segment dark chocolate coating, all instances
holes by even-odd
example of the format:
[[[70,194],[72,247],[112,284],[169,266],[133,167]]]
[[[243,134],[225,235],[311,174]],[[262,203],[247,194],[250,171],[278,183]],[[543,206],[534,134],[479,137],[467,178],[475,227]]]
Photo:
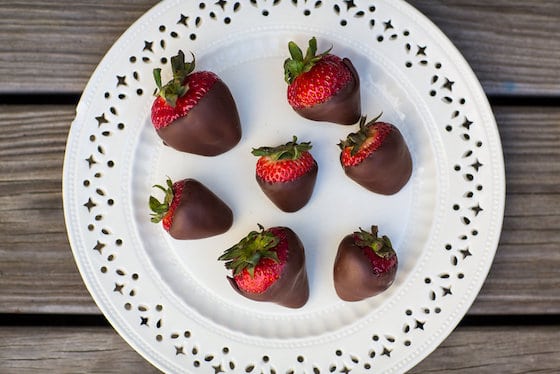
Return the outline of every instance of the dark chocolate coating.
[[[396,193],[401,190],[408,181],[412,172],[412,161],[409,150],[400,132],[396,127],[392,126],[393,130],[389,133],[380,147],[358,165],[345,167],[344,168],[346,175],[359,184],[369,190],[373,192],[385,195],[391,195]]]
[[[233,220],[233,214],[229,206],[203,184],[193,179],[185,179],[181,200],[175,211],[169,232],[172,237],[176,239],[199,239],[213,236],[224,233],[232,226]]]
[[[278,280],[262,293],[250,293],[240,289],[232,277],[227,278],[233,288],[241,295],[254,301],[267,302],[272,302],[290,308],[300,308],[306,303],[309,297],[309,288],[307,274],[305,264],[305,254],[303,245],[298,236],[290,228],[284,227],[278,227],[285,231],[288,244],[288,259]]]
[[[343,300],[348,301],[357,301],[377,295],[387,289],[394,281],[397,269],[397,264],[387,272],[381,275],[375,274],[367,257],[363,252],[362,248],[354,244],[354,239],[352,234],[344,237],[339,246],[334,265],[334,284],[337,295]]]
[[[234,99],[229,89],[219,78],[212,87],[186,115],[177,119],[168,125],[157,130],[158,134],[166,144],[175,149],[181,151],[206,156],[215,156],[223,153],[234,147],[241,140],[241,128],[240,119]]]
[[[343,62],[349,69],[354,79],[337,93],[328,100],[322,103],[305,108],[293,108],[298,114],[305,118],[316,121],[325,121],[345,125],[352,125],[358,122],[361,116],[360,82],[358,73],[350,60],[344,57]]]
[[[259,185],[265,194],[277,207],[286,212],[295,212],[305,206],[311,197],[314,187],[318,171],[317,163],[315,161],[314,165],[310,171],[302,176],[290,182],[285,182],[271,183],[264,180],[257,175],[256,174],[256,179]]]

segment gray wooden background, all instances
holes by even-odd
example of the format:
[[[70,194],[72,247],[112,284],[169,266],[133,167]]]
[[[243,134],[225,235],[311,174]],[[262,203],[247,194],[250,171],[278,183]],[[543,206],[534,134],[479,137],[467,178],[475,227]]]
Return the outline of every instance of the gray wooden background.
[[[152,0],[120,1],[2,1],[0,9],[0,372],[157,372],[125,343],[104,320],[85,288],[73,259],[64,227],[61,192],[62,167],[66,138],[79,96],[95,67],[118,36],[157,1]],[[488,95],[498,123],[506,163],[507,193],[504,226],[495,261],[481,292],[462,323],[438,349],[411,372],[418,373],[491,373],[560,372],[560,0],[409,0],[448,35],[472,66]]]

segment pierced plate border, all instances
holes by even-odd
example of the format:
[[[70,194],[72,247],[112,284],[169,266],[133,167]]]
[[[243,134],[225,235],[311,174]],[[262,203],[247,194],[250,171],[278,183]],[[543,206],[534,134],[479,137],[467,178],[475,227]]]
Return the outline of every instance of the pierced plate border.
[[[245,372],[249,373],[398,372],[409,369],[430,353],[453,329],[475,298],[491,265],[501,230],[505,199],[505,176],[500,140],[493,115],[479,83],[467,63],[447,38],[425,17],[403,1],[335,1],[275,0],[178,2],[165,0],[143,16],[116,42],[93,75],[77,108],[77,114],[69,135],[64,165],[63,191],[65,216],[73,252],[85,283],[100,308],[124,339],[148,360],[162,370],[177,372]],[[328,362],[318,361],[311,352],[318,347],[302,347],[298,352],[269,348],[262,353],[258,348],[250,347],[257,355],[247,356],[243,347],[216,334],[201,336],[206,330],[193,322],[185,323],[162,301],[153,297],[159,291],[143,277],[141,265],[119,262],[130,241],[130,232],[111,221],[110,215],[121,206],[119,198],[130,186],[115,187],[114,181],[122,173],[131,173],[121,162],[125,157],[122,144],[133,144],[137,136],[134,124],[119,120],[122,109],[131,100],[145,101],[151,94],[141,83],[141,65],[166,64],[166,45],[177,39],[184,39],[196,45],[207,23],[226,28],[236,25],[238,18],[248,13],[266,23],[273,23],[289,14],[291,22],[304,22],[313,16],[322,15],[334,22],[333,27],[341,32],[350,26],[357,27],[381,48],[391,42],[401,49],[403,73],[422,81],[418,86],[434,112],[450,165],[448,181],[452,204],[441,201],[450,222],[443,228],[437,226],[438,240],[434,255],[442,266],[415,274],[421,294],[412,296],[407,306],[386,326],[376,326],[369,331],[365,350],[331,341],[319,347]],[[140,124],[147,114],[147,110],[137,114]],[[128,54],[131,44],[137,53]],[[163,17],[174,22],[157,22]]]

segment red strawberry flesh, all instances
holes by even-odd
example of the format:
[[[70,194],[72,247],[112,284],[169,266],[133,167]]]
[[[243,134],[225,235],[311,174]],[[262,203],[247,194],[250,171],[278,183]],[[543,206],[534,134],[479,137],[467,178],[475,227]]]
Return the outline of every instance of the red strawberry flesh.
[[[266,230],[261,226],[262,232],[269,232],[278,235],[279,240],[273,249],[277,255],[277,261],[268,257],[260,259],[258,265],[254,267],[254,276],[252,277],[249,269],[245,269],[237,274],[227,278],[233,289],[242,296],[255,301],[266,302],[272,302],[290,308],[300,308],[306,303],[309,297],[309,288],[305,263],[305,254],[303,246],[297,234],[287,227],[273,227]],[[219,259],[227,262],[225,267],[234,269],[237,257],[231,255],[235,252],[235,246],[225,251]],[[247,239],[244,238],[238,245]]]
[[[353,77],[350,71],[338,56],[328,54],[315,64],[311,70],[298,76],[294,79],[293,83],[288,86],[287,96],[289,104],[296,109],[306,108],[318,104],[323,103],[339,92],[344,87],[352,81]]]
[[[288,159],[284,160],[274,160],[266,156],[259,158],[256,168],[256,174],[265,181],[270,183],[287,182],[295,180],[308,172],[315,164],[315,160],[309,152],[303,152],[299,158],[295,160]]]
[[[254,274],[252,277],[246,268],[240,273],[234,276],[234,279],[239,288],[246,292],[253,293],[262,293],[278,280],[288,258],[288,245],[284,231],[277,228],[272,228],[268,230],[279,238],[279,242],[274,249],[278,257],[279,262],[268,258],[262,259],[258,265],[254,269]]]
[[[168,104],[164,98],[160,96],[156,98],[152,106],[151,117],[154,127],[158,130],[168,125],[180,117],[186,116],[193,107],[196,106],[202,97],[207,94],[218,79],[217,75],[211,72],[204,71],[190,73],[185,79],[183,84],[188,87],[185,94],[178,98],[174,107]]]
[[[346,167],[358,165],[379,148],[384,142],[386,138],[393,130],[393,126],[387,123],[382,122],[378,122],[373,125],[369,126],[368,137],[364,142],[356,153],[352,154],[353,152],[352,147],[347,147],[342,150],[341,159],[342,165]]]
[[[373,121],[366,125],[363,117],[359,131],[349,135],[346,140],[338,144],[341,149],[340,162],[347,176],[363,187],[373,192],[386,195],[391,195],[397,193],[406,185],[412,174],[412,160],[409,150],[401,133],[396,127],[389,123]]]
[[[163,228],[167,231],[169,231],[173,223],[173,219],[175,211],[181,201],[183,192],[184,185],[184,181],[178,181],[174,183],[172,188],[173,192],[173,199],[168,210],[167,214],[163,217],[162,222]]]
[[[395,278],[398,265],[398,259],[387,237],[377,238],[377,233],[375,230],[376,244],[368,245],[361,243],[356,233],[348,235],[340,242],[335,260],[333,273],[335,289],[339,297],[346,301],[359,301],[376,295],[384,291],[391,286]]]

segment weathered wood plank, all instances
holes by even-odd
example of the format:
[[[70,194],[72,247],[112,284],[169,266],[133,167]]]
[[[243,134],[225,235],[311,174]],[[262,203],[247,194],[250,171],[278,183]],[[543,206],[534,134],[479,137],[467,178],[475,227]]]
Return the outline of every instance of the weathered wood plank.
[[[50,107],[5,106],[0,108],[0,238],[0,312],[61,313],[98,313],[80,278],[70,250],[63,221],[61,189],[62,166],[66,135],[74,115],[72,106]],[[560,313],[560,280],[558,273],[560,263],[560,173],[558,159],[560,151],[560,108],[495,107],[495,111],[503,141],[508,179],[508,190],[504,228],[496,258],[489,277],[471,310],[470,314],[523,314]]]
[[[85,372],[114,373],[155,373],[159,372],[124,342],[111,328],[99,327],[92,328],[46,327],[0,327],[0,365],[3,373]],[[536,372],[551,373],[556,372],[560,366],[560,327],[556,326],[535,327],[514,326],[510,327],[459,327],[430,355],[409,373],[517,373]]]
[[[556,326],[511,326],[507,327],[459,327],[445,340],[439,348],[413,369],[410,373],[450,373],[454,372],[470,374],[491,373],[556,373],[560,367],[560,327]]]
[[[560,8],[555,0],[524,1],[520,0],[479,1],[475,0],[407,0],[414,6],[429,17],[449,38],[457,47],[471,65],[481,82],[487,94],[506,95],[557,95],[560,91],[560,72],[557,68],[557,62],[560,57],[560,26],[557,21],[560,17]]]
[[[146,361],[109,327],[87,328],[57,327],[0,327],[0,366],[2,373],[45,373],[50,371],[58,373],[160,373],[151,364]]]
[[[131,0],[115,2],[106,0],[93,2],[62,0],[45,2],[33,0],[24,2],[1,2],[0,7],[0,93],[20,93],[81,92],[95,67],[116,39],[140,16],[158,2],[154,0]],[[522,0],[498,0],[490,3],[484,0],[408,0],[425,14],[446,33],[468,60],[479,77],[488,94],[558,95],[560,88],[560,70],[556,68],[560,57],[560,8],[555,0],[534,0],[529,3]]]

